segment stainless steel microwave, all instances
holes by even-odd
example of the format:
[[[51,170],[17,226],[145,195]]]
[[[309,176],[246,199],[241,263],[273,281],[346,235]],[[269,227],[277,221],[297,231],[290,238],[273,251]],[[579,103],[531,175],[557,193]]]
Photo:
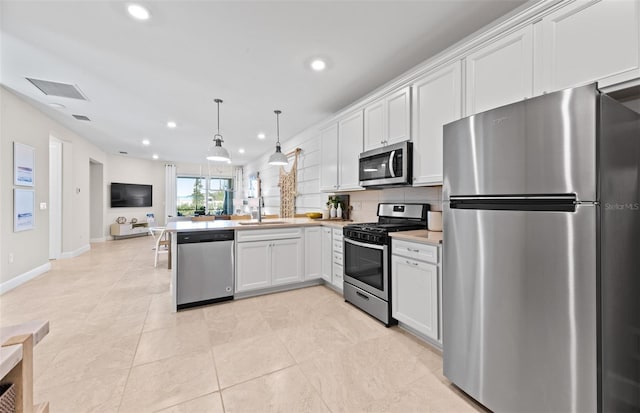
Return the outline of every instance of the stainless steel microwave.
[[[412,161],[413,155],[411,142],[406,141],[401,143],[391,145],[361,153],[359,157],[359,182],[360,186],[371,188],[387,187],[392,186],[404,186],[412,184]]]

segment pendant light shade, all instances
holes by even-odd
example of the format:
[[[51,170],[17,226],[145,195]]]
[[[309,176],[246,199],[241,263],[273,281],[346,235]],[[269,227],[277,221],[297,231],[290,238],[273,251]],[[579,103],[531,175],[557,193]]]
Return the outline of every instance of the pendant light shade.
[[[276,149],[274,153],[270,156],[268,164],[273,165],[287,165],[288,161],[287,156],[281,152],[281,146],[279,140],[279,116],[282,112],[279,110],[275,110],[274,112],[277,118],[277,138]]]
[[[215,99],[217,106],[217,132],[213,138],[214,143],[209,149],[206,159],[212,161],[226,162],[230,162],[230,156],[228,151],[222,145],[223,139],[220,133],[220,105],[223,101],[220,99]]]

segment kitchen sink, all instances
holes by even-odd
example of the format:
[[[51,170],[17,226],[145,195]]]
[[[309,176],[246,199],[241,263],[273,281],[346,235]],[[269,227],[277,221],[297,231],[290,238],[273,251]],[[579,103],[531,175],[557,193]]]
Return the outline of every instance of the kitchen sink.
[[[284,221],[265,221],[261,222],[253,221],[245,221],[243,222],[239,222],[240,225],[264,225],[281,224],[285,224],[288,222]]]

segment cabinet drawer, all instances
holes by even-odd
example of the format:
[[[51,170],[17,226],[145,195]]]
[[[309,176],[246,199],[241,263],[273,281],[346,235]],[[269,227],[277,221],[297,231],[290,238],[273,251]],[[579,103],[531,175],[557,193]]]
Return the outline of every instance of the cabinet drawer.
[[[268,229],[248,230],[236,230],[236,241],[240,243],[241,242],[260,241],[295,238],[301,238],[303,233],[303,227],[291,227],[289,228]]]
[[[343,239],[343,230],[334,228],[333,231],[333,237],[334,241],[339,240],[341,243]]]
[[[333,263],[338,264],[342,266],[343,264],[343,254],[338,252],[333,251]]]
[[[333,249],[335,252],[339,252],[342,253],[343,251],[343,241],[341,240],[335,240],[334,238],[333,245]]]
[[[337,287],[341,289],[343,288],[343,266],[334,263],[332,269],[333,267],[332,276],[332,284]]]
[[[392,254],[404,256],[418,260],[437,264],[439,262],[438,255],[438,247],[436,246],[393,239],[392,244]]]

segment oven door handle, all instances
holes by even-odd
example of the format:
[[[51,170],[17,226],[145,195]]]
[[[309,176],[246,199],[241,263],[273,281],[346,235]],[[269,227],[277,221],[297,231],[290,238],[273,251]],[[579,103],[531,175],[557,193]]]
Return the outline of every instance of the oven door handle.
[[[384,251],[387,247],[388,246],[382,245],[372,244],[355,241],[347,238],[344,238],[344,242],[347,243],[362,247],[367,248],[375,249]]]

